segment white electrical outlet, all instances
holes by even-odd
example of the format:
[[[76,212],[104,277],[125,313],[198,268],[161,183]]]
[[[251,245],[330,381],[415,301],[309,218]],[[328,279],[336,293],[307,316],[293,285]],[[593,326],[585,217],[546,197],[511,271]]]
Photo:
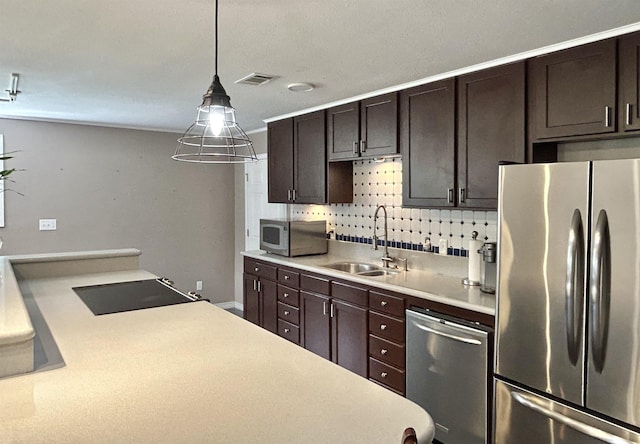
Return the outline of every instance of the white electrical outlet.
[[[39,230],[42,231],[55,231],[57,226],[57,220],[55,219],[39,219]]]
[[[439,254],[442,255],[447,255],[448,245],[448,241],[446,238],[443,238],[439,239]]]
[[[201,291],[203,288],[203,281],[196,281],[196,291]]]

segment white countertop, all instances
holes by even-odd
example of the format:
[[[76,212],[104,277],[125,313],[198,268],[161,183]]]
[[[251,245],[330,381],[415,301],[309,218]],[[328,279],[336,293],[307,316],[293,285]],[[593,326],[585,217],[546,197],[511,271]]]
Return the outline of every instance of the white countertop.
[[[294,267],[309,271],[364,284],[402,293],[424,299],[494,316],[496,300],[495,295],[481,292],[478,287],[467,287],[462,285],[460,278],[422,270],[414,270],[410,268],[407,272],[402,271],[397,274],[375,277],[361,276],[322,267],[323,264],[345,261],[353,261],[354,257],[348,257],[332,254],[296,257],[290,258],[267,253],[261,250],[242,252],[244,256],[256,259],[268,261],[277,264]]]
[[[89,274],[26,279],[20,282],[21,290],[32,295],[65,362],[61,368],[0,379],[0,441],[14,443],[160,442],[255,443],[399,443],[404,428],[415,427],[421,443],[429,443],[434,430],[431,418],[417,405],[308,351],[206,302],[191,303],[99,316],[94,316],[70,287],[148,278],[154,276],[140,269]]]

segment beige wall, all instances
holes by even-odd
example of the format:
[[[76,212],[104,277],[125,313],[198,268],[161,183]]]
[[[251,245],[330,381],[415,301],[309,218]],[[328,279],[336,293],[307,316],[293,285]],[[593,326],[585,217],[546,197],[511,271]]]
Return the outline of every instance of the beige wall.
[[[195,290],[196,280],[203,280],[204,288],[201,294],[215,302],[232,301],[234,297],[234,167],[226,165],[197,165],[173,161],[170,157],[175,149],[176,134],[66,124],[0,119],[0,134],[4,134],[5,151],[18,151],[5,167],[23,169],[15,175],[15,183],[8,185],[25,195],[5,192],[6,227],[0,229],[4,244],[1,252],[5,255],[29,253],[91,250],[133,247],[142,250],[141,267],[151,272],[173,278],[178,288],[186,291]],[[39,232],[38,218],[57,218],[57,231]]]
[[[235,171],[235,218],[236,222],[235,239],[235,299],[237,303],[242,303],[242,287],[243,259],[240,252],[244,250],[245,234],[246,227],[245,224],[245,188],[244,165],[237,165]],[[267,153],[267,130],[248,134],[254,145],[254,148],[257,154]]]

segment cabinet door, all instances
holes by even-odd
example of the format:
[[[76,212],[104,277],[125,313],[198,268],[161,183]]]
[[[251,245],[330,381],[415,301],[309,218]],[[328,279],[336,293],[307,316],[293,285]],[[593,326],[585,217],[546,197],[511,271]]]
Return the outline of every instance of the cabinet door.
[[[360,154],[364,157],[372,157],[398,153],[398,104],[397,93],[394,92],[361,101],[360,108],[360,115],[361,137]]]
[[[454,206],[455,170],[454,130],[455,126],[455,80],[451,78],[402,91],[400,97],[400,142],[403,166],[403,206],[442,207]]]
[[[345,160],[358,158],[357,145],[360,139],[359,126],[360,117],[359,106],[359,102],[352,103],[331,108],[326,111],[327,127],[327,134],[326,138],[328,158],[330,160]]]
[[[367,309],[358,307],[335,299],[331,301],[332,307],[332,331],[331,340],[332,361],[344,368],[366,378],[368,366],[368,316]]]
[[[621,129],[625,131],[640,130],[640,33],[634,33],[621,38],[619,44],[619,67],[620,71],[619,94],[620,122],[622,122]]]
[[[599,42],[573,48],[534,58],[531,63],[532,70],[531,77],[534,84],[534,99],[536,126],[536,139],[614,132],[616,115],[615,111],[616,95],[616,39],[610,39]]]
[[[273,281],[262,279],[260,280],[261,314],[261,321],[260,325],[264,328],[276,334],[278,327],[277,322],[277,313],[278,309],[277,304],[277,284]]]
[[[257,325],[260,325],[260,295],[257,289],[257,279],[255,276],[244,274],[243,277],[244,284],[243,293],[243,307],[244,305],[243,318]]]
[[[268,201],[272,203],[290,203],[290,194],[293,189],[293,172],[294,166],[293,155],[293,118],[273,122],[268,124]]]
[[[329,297],[318,295],[301,290],[300,327],[302,337],[301,341],[301,345],[308,350],[326,359],[331,359],[330,346],[330,334]]]
[[[326,203],[326,157],[325,134],[325,115],[323,110],[312,113],[295,117],[294,122],[294,187],[295,193],[294,198],[296,203],[315,204],[321,204]]]
[[[462,76],[458,78],[457,92],[458,96],[458,129],[457,133],[458,169],[458,184],[457,203],[459,207],[497,208],[498,184],[498,162],[503,161],[524,163],[525,152],[525,62],[520,62],[515,64],[501,66]]]

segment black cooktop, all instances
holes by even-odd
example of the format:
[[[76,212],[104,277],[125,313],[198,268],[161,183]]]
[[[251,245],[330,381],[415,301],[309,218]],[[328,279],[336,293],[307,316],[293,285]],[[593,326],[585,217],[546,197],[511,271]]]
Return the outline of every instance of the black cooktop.
[[[102,315],[163,306],[192,302],[198,299],[184,294],[158,279],[145,280],[79,287],[72,288],[89,309],[96,315]]]

